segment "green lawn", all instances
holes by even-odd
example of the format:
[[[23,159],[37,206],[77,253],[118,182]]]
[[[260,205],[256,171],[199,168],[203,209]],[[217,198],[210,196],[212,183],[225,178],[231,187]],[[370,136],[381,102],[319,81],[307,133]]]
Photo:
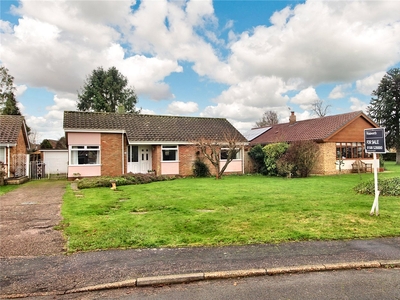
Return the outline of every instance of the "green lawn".
[[[400,197],[379,197],[380,213],[379,217],[369,215],[375,196],[356,194],[353,189],[359,182],[373,179],[373,174],[347,174],[349,175],[321,176],[298,179],[288,179],[259,176],[227,176],[218,181],[213,178],[196,179],[190,178],[131,186],[121,186],[115,191],[105,188],[85,189],[74,193],[69,187],[64,197],[62,212],[64,220],[61,226],[68,239],[69,252],[86,250],[117,248],[164,247],[269,243],[304,240],[343,239],[395,236],[400,235]],[[389,163],[385,163],[390,172],[379,173],[379,178],[400,176],[400,166]]]
[[[6,193],[16,189],[20,186],[18,185],[3,185],[5,186],[0,186],[0,196]]]

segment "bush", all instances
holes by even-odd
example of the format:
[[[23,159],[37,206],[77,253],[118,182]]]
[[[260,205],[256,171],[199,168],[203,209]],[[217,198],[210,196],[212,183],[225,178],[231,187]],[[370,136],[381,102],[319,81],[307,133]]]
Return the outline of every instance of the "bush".
[[[275,144],[270,144],[265,146],[263,149],[265,156],[264,160],[266,169],[267,175],[277,175],[278,173],[277,168],[277,164],[276,164],[278,160],[287,150],[289,146],[287,143],[273,143]]]
[[[80,189],[100,187],[111,187],[111,180],[115,180],[117,186],[129,185],[142,184],[150,183],[156,181],[162,181],[167,180],[174,179],[174,177],[161,176],[157,176],[150,174],[137,174],[129,173],[118,177],[114,177],[106,176],[96,177],[84,178],[78,181],[78,188]]]
[[[387,153],[379,155],[382,156],[385,161],[396,161],[396,153],[392,153],[394,152],[391,153]]]
[[[199,158],[197,158],[193,164],[193,175],[196,177],[207,177],[211,175],[208,165],[202,160]]]
[[[253,147],[252,147],[248,154],[252,159],[254,163],[255,168],[255,172],[259,174],[267,175],[268,172],[267,171],[265,163],[265,154],[261,145],[259,144]]]
[[[319,148],[316,142],[310,141],[297,141],[290,144],[285,154],[281,156],[277,163],[278,174],[282,176],[286,176],[290,173],[295,176],[303,177],[307,177],[309,176],[317,161],[319,154]]]
[[[285,154],[284,156],[280,158],[277,162],[277,167],[278,175],[284,177],[292,177],[295,166],[294,164],[288,161],[284,158]]]
[[[381,196],[400,196],[400,177],[393,177],[395,178],[378,179],[378,187]],[[374,195],[375,193],[375,189],[374,180],[369,181],[361,183],[357,185],[354,189],[357,193],[364,194],[369,194]]]

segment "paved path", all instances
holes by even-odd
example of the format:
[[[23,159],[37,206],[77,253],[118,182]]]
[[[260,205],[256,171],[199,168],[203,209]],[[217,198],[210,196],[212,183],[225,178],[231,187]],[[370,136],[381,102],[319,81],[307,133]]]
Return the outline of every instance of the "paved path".
[[[42,255],[59,254],[64,251],[64,243],[62,232],[52,229],[61,221],[60,209],[65,188],[67,183],[64,181],[47,181],[43,180],[42,182],[30,182],[23,185],[15,190],[0,196],[0,258],[18,256],[35,256]]]

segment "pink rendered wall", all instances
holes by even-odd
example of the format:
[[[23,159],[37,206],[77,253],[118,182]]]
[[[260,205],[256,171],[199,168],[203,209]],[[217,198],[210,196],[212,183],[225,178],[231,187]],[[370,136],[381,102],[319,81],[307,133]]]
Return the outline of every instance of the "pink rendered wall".
[[[74,133],[70,132],[69,134],[68,132],[68,145],[100,145],[101,143],[101,134],[99,133]]]
[[[242,172],[242,163],[243,163],[241,159],[239,160],[235,160],[231,161],[229,165],[227,167],[225,171],[226,172]],[[220,168],[221,170],[225,163],[225,161],[221,161],[220,164]]]
[[[94,166],[88,165],[84,165],[82,166],[68,166],[68,178],[79,177],[101,176],[101,165],[92,165]],[[79,173],[80,175],[78,176],[74,175],[74,173]]]
[[[178,175],[179,173],[179,162],[161,162],[161,175]]]

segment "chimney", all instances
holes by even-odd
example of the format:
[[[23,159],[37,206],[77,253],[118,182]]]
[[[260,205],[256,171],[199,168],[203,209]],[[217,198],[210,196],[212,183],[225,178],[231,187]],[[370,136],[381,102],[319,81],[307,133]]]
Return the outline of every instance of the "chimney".
[[[296,123],[296,116],[294,112],[295,111],[291,111],[291,114],[289,118],[289,123],[292,124]]]

